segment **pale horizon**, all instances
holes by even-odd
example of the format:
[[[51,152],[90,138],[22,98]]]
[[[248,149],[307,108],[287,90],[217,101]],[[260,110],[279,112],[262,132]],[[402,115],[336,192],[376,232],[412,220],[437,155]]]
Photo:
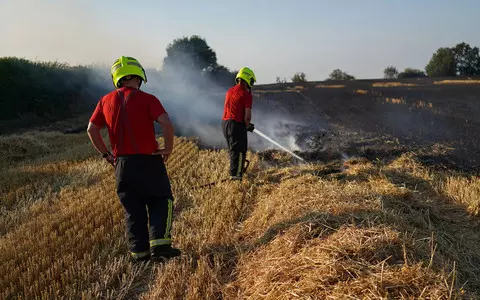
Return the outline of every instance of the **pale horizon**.
[[[11,56],[32,60],[65,62],[71,65],[111,64],[119,55],[135,56],[147,68],[160,69],[167,45],[175,39],[185,36],[198,35],[204,38],[217,55],[218,63],[234,71],[246,65],[254,69],[259,83],[273,83],[277,77],[289,79],[297,72],[305,72],[309,81],[324,81],[331,71],[338,68],[360,79],[381,78],[385,67],[389,65],[396,66],[400,71],[408,67],[417,68],[423,70],[434,52],[441,47],[452,47],[463,41],[473,46],[480,46],[480,35],[476,32],[480,25],[480,20],[476,15],[480,9],[480,1],[467,0],[454,2],[443,0],[389,2],[376,0],[363,3],[352,1],[304,1],[300,4],[287,1],[243,1],[244,6],[210,1],[199,2],[193,1],[172,2],[162,1],[143,1],[136,4],[124,1],[98,1],[8,0],[0,2],[0,34],[2,38],[0,49],[0,57]]]

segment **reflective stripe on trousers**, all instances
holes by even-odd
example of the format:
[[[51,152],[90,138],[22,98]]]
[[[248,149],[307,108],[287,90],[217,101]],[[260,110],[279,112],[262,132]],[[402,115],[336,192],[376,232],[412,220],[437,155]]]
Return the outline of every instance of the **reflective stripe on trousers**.
[[[171,239],[155,239],[157,240],[152,240],[150,241],[150,245],[151,247],[156,246],[171,244]]]
[[[141,252],[135,253],[136,252],[131,252],[131,256],[137,259],[143,258],[148,256],[150,255],[150,251],[143,251],[145,252]]]
[[[172,224],[173,208],[173,201],[172,199],[168,199],[168,212],[164,236],[163,238],[159,239],[150,240],[150,247],[162,245],[171,244],[171,242],[170,233]]]
[[[237,176],[242,176],[243,172],[243,153],[240,152],[239,155],[239,160],[238,165]]]

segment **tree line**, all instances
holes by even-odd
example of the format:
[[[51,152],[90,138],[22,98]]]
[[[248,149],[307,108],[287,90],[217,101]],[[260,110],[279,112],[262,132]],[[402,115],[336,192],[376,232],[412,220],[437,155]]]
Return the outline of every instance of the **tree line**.
[[[20,58],[12,57],[1,57],[0,62],[0,88],[2,92],[0,99],[0,121],[17,120],[33,121],[37,116],[46,121],[53,121],[71,116],[73,112],[88,109],[91,105],[104,90],[101,86],[90,84],[96,75],[90,68],[83,66],[70,67],[66,64],[55,62],[35,62]]]
[[[71,117],[79,113],[91,110],[100,97],[113,88],[108,71],[101,73],[93,68],[85,66],[70,66],[66,63],[50,62],[38,62],[16,57],[0,57],[0,88],[2,92],[0,99],[0,134],[6,121],[23,120],[25,124],[44,123]],[[189,84],[196,84],[201,85],[211,81],[220,86],[232,85],[237,71],[232,71],[218,63],[215,51],[211,49],[203,38],[196,36],[184,37],[175,40],[166,47],[167,54],[163,61],[163,68],[161,72],[154,70],[147,70],[149,79],[156,77],[161,80],[166,80],[173,76],[173,80],[189,79]]]
[[[480,53],[478,47],[471,47],[468,43],[462,42],[453,47],[443,47],[438,49],[432,56],[425,68],[425,72],[414,69],[407,69],[403,72],[399,73],[397,69],[393,66],[388,66],[384,71],[384,77],[390,79],[416,77],[435,77],[474,76],[480,75]]]
[[[401,72],[394,66],[387,66],[384,70],[384,79],[401,79],[410,78],[433,77],[475,76],[480,75],[480,52],[478,47],[471,47],[468,43],[462,42],[453,47],[444,47],[440,48],[433,54],[424,71],[419,69],[411,68],[406,68]],[[334,69],[326,80],[355,80],[355,77],[339,69]],[[291,79],[292,82],[307,82],[305,73],[301,72],[295,74]],[[282,80],[277,76],[277,83],[287,83],[286,79]]]

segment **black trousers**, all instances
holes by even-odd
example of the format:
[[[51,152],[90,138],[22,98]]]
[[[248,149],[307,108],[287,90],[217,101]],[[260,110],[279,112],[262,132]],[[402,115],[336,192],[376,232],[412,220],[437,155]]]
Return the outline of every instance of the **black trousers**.
[[[129,243],[132,256],[139,258],[150,255],[150,248],[155,249],[156,246],[167,245],[171,244],[171,232],[173,209],[173,199],[170,182],[163,160],[161,156],[147,155],[131,155],[118,158],[115,171],[117,194],[124,209],[126,221],[126,233]]]
[[[246,159],[247,146],[248,144],[246,127],[244,123],[233,121],[235,120],[222,120],[222,125],[223,133],[228,145],[230,160],[230,176],[241,177],[243,176],[244,167]]]

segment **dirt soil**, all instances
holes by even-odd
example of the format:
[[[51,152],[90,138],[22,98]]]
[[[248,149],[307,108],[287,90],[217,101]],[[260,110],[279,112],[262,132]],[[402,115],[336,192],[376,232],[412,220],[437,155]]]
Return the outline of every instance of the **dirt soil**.
[[[406,152],[414,152],[422,163],[438,168],[447,168],[473,173],[480,173],[480,123],[478,119],[480,112],[480,84],[467,81],[448,82],[431,78],[397,81],[375,80],[360,80],[349,82],[312,82],[300,84],[267,85],[256,87],[254,97],[257,110],[266,116],[270,114],[289,114],[296,124],[288,123],[284,126],[286,130],[295,132],[295,142],[303,150],[296,152],[309,161],[329,162],[354,156],[363,157],[372,160],[391,160]]]

